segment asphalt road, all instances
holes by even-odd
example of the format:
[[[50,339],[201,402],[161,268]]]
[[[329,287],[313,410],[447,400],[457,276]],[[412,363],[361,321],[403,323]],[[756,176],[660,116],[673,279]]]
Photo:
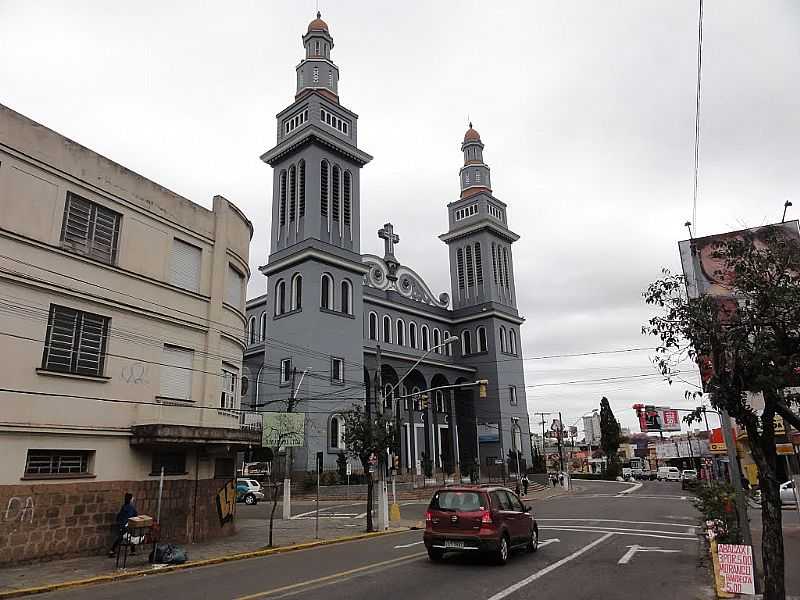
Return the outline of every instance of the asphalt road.
[[[688,498],[675,483],[645,482],[641,487],[607,482],[581,482],[578,493],[533,503],[541,534],[542,546],[536,554],[517,554],[503,567],[494,566],[474,556],[449,556],[439,565],[429,562],[421,541],[423,532],[413,531],[279,555],[241,561],[44,595],[47,600],[177,598],[250,600],[295,597],[312,600],[349,600],[355,598],[373,598],[382,600],[469,599],[497,600],[548,599],[637,599],[682,600],[705,597],[708,584],[704,569],[698,566],[699,543],[696,533],[697,516]],[[364,504],[328,504],[324,509],[327,514],[351,514]],[[404,517],[416,518],[424,513],[424,504],[406,504]],[[246,507],[254,512],[262,507]]]

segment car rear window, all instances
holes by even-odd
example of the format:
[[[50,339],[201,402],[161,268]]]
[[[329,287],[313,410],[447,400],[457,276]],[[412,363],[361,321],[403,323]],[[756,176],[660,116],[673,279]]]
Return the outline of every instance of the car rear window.
[[[485,497],[482,493],[473,491],[441,491],[433,496],[430,507],[437,510],[460,512],[473,512],[482,510],[486,505]]]

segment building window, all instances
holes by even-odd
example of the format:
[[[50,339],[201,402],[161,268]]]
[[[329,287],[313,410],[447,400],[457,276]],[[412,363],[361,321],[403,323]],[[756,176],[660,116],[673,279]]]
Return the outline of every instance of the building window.
[[[464,330],[461,336],[462,356],[466,356],[472,354],[472,349],[471,334],[469,330]]]
[[[505,287],[509,290],[508,265],[508,254],[506,248],[503,248],[503,267],[505,283]]]
[[[498,219],[498,220],[503,221],[503,210],[491,203],[488,203],[488,211],[490,215]]]
[[[57,305],[51,305],[48,322],[45,346],[42,363],[42,368],[46,370],[93,376],[102,376],[103,372],[110,318]]]
[[[483,285],[482,263],[481,250],[481,246],[479,242],[474,243],[475,260],[476,280],[479,286]]]
[[[222,458],[216,458],[214,462],[214,479],[228,479],[234,477],[234,458],[220,457]]]
[[[507,351],[506,334],[506,330],[504,326],[500,326],[499,330],[500,344],[500,349],[502,353],[508,352]]]
[[[445,352],[446,356],[452,356],[452,343],[449,343],[445,345]],[[451,337],[450,332],[444,332],[444,339],[448,339]]]
[[[305,216],[305,161],[301,160],[298,165],[298,207],[299,217],[301,218]]]
[[[328,274],[326,273],[321,276],[321,287],[320,306],[325,309],[332,310],[334,305],[333,300],[333,278]]]
[[[403,319],[397,319],[396,324],[396,344],[400,346],[405,346],[405,325]]]
[[[517,346],[516,335],[515,330],[509,328],[509,352],[514,355],[518,354],[517,353]]]
[[[384,387],[382,395],[383,399],[383,407],[384,411],[394,411],[393,401],[394,397],[393,386],[391,383],[386,383]]]
[[[343,175],[343,220],[345,226],[351,226],[351,174],[349,171],[345,171]]]
[[[255,317],[251,316],[248,320],[248,329],[247,327],[248,343],[251,344],[256,344],[256,322]]]
[[[313,72],[312,80],[315,84],[319,82],[319,68],[314,67]]]
[[[518,404],[516,389],[516,386],[511,385],[510,387],[509,385],[509,399],[510,405],[515,406]]]
[[[437,328],[433,328],[433,348],[436,353],[441,353],[442,349],[441,348],[441,341],[440,332]]]
[[[330,420],[329,439],[329,447],[336,449],[345,449],[345,425],[343,417],[340,415],[333,415]]]
[[[474,174],[475,172],[475,179],[476,183],[481,181],[481,177],[480,170],[476,169],[475,168]]]
[[[90,459],[93,452],[84,450],[50,450],[28,449],[25,470],[25,476],[39,476],[81,474],[89,473]]]
[[[348,134],[349,128],[349,123],[345,120],[335,115],[325,108],[321,108],[320,115],[320,120],[327,125],[345,134]]]
[[[496,248],[493,242],[491,247],[492,257],[493,279],[495,286],[498,282],[497,267]]]
[[[69,192],[66,200],[61,237],[62,245],[70,250],[107,263],[115,262],[121,217],[119,213]]]
[[[169,283],[178,287],[192,291],[199,292],[200,288],[202,256],[202,249],[174,238],[172,243],[170,259]]]
[[[477,328],[476,336],[477,340],[477,352],[487,352],[487,338],[486,331],[485,327],[481,326]]]
[[[466,267],[467,283],[468,287],[473,287],[475,284],[475,276],[473,268],[473,262],[472,247],[467,245],[466,250]]]
[[[332,207],[331,216],[333,221],[338,222],[340,219],[340,185],[341,171],[338,166],[334,166],[332,172]]]
[[[460,248],[458,248],[456,253],[457,261],[457,271],[458,285],[459,289],[464,289],[465,285],[464,270],[464,261],[463,250]]]
[[[315,39],[314,50],[314,54],[317,56],[321,55],[320,54],[320,41],[316,40]]]
[[[330,87],[333,87],[333,73],[332,69],[329,69],[328,74],[328,82]]]
[[[328,183],[329,171],[329,163],[325,160],[321,161],[320,182],[320,212],[323,217],[328,217],[328,207],[329,187]]]
[[[308,110],[307,108],[284,121],[284,133],[286,136],[308,120]],[[299,87],[302,87],[302,75],[298,74],[298,83]]]
[[[222,372],[222,386],[220,400],[220,408],[226,410],[232,410],[237,408],[238,386],[238,371],[233,367],[227,367],[223,365]]]
[[[344,383],[343,360],[344,359],[333,357],[331,359],[331,381],[335,383]]]
[[[377,320],[378,318],[375,312],[369,312],[368,329],[368,339],[377,341],[378,338],[377,333]]]
[[[286,170],[280,172],[279,181],[279,225],[283,227],[286,223],[286,210],[287,176]]]
[[[286,358],[281,360],[280,367],[280,384],[288,384],[291,382],[292,368],[292,363],[291,358]]]
[[[349,315],[353,314],[352,297],[352,286],[349,280],[343,280],[341,284],[341,312]]]
[[[474,203],[456,210],[455,213],[455,221],[457,222],[464,219],[479,213],[478,212],[478,204]],[[466,179],[466,183],[469,183],[469,178],[467,173]]]
[[[409,343],[410,347],[416,349],[417,347],[417,328],[416,323],[410,321],[409,326]]]
[[[437,413],[445,413],[447,412],[445,404],[445,395],[444,390],[434,390],[434,408]]]
[[[243,307],[243,297],[244,275],[231,265],[228,265],[227,279],[225,291],[225,302],[234,307],[241,310]]]
[[[164,475],[182,475],[186,474],[186,455],[185,451],[166,451],[159,450],[153,451],[150,476],[160,475],[163,467]]]
[[[283,315],[286,311],[286,285],[284,280],[279,280],[276,286],[275,315]]]
[[[298,273],[293,276],[291,283],[291,310],[302,310],[302,290],[303,278],[301,274]]]
[[[266,340],[266,312],[261,312],[259,322],[259,341],[262,342]]]
[[[289,169],[289,222],[294,222],[296,217],[296,193],[297,189],[296,180],[296,168],[293,164]]]
[[[392,338],[391,333],[391,319],[388,315],[384,315],[383,320],[383,341],[386,343],[391,343]]]
[[[421,330],[421,335],[422,351],[429,351],[429,330],[427,325],[422,325]]]

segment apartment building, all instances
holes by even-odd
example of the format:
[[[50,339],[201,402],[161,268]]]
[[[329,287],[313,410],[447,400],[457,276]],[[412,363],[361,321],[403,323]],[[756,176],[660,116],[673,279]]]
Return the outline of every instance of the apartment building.
[[[259,432],[240,428],[239,408],[244,337],[244,309],[252,224],[232,202],[216,195],[210,211],[0,104],[0,432],[0,564],[102,551],[112,539],[111,525],[125,492],[133,492],[139,512],[156,515],[161,471],[165,478],[161,502],[162,539],[185,543],[233,533],[233,484],[235,452],[259,443]]]

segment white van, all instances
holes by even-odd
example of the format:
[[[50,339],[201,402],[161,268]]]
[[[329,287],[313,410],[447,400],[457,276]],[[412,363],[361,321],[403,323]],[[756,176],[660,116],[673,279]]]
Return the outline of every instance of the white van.
[[[669,481],[680,481],[681,477],[680,470],[676,467],[659,467],[657,474],[657,480],[660,481],[664,480]]]

